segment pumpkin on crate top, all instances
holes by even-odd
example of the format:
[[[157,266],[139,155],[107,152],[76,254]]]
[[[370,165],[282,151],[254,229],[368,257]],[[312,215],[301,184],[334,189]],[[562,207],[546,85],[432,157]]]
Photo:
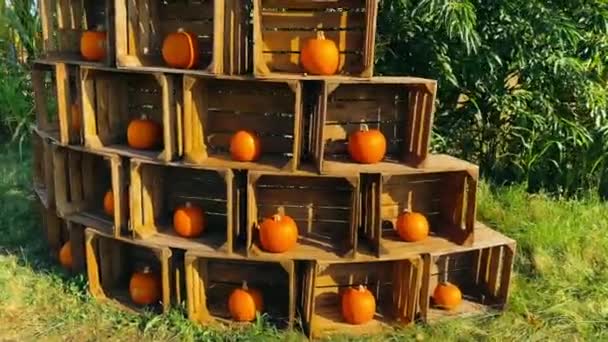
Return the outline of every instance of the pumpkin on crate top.
[[[328,76],[336,74],[338,71],[340,54],[336,43],[332,40],[326,38],[323,31],[319,30],[315,38],[311,38],[305,41],[300,50],[300,61],[303,68],[308,74]]]
[[[360,129],[350,134],[348,138],[348,145],[347,147],[349,155],[355,161],[362,164],[374,164],[383,160],[386,154],[387,144],[384,134],[379,129],[370,129],[367,124],[361,124]]]
[[[138,118],[131,121],[128,126],[127,131],[127,141],[129,146],[136,149],[145,150],[154,149],[160,147],[162,140],[162,127],[160,124],[144,115],[143,115]]]
[[[396,229],[398,234],[403,241],[410,242],[416,242],[421,241],[427,238],[429,234],[429,224],[427,218],[423,214],[406,210],[399,216],[396,223]]]
[[[81,36],[80,45],[80,51],[83,58],[88,61],[96,62],[100,61],[104,59],[106,54],[106,41],[107,35],[104,27],[100,25],[94,30],[84,31]]]
[[[191,69],[197,66],[199,58],[199,49],[198,40],[196,34],[185,31],[182,27],[176,32],[170,33],[164,39],[162,47],[162,55],[163,59],[167,65],[173,68],[186,69]]]
[[[195,238],[200,236],[204,232],[206,220],[205,219],[205,214],[202,208],[193,204],[190,202],[186,202],[185,204],[175,209],[173,217],[173,228],[178,235],[187,238]]]
[[[291,217],[281,213],[277,213],[270,217],[263,220],[259,227],[259,231],[260,243],[263,250],[272,253],[283,253],[292,249],[296,246],[298,237],[298,230],[296,222]]]
[[[350,287],[343,291],[341,298],[341,302],[342,314],[345,321],[350,324],[357,325],[364,324],[372,320],[376,311],[376,302],[374,296],[367,288],[360,284],[357,288]]]
[[[256,313],[261,313],[263,310],[263,297],[260,291],[254,288],[249,288],[246,281],[243,281],[242,286],[233,290],[228,299],[228,309],[233,320],[237,321],[246,322],[254,320],[256,316]]]
[[[129,286],[129,292],[132,302],[142,306],[155,304],[159,302],[161,298],[162,286],[161,280],[157,273],[153,271],[149,266],[143,266],[140,270],[133,273],[130,279]]]
[[[244,162],[249,162],[258,160],[261,154],[261,145],[259,137],[254,133],[249,131],[241,130],[234,134],[231,138],[230,143],[230,152],[232,159],[237,161]]]

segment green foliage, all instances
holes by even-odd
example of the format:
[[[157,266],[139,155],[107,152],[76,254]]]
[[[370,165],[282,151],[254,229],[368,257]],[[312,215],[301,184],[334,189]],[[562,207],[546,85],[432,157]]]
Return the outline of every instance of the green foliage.
[[[461,0],[383,0],[379,20],[379,36],[378,70],[387,74],[419,75],[439,79],[439,104],[436,116],[435,149],[455,154],[481,164],[482,174],[497,182],[527,182],[529,190],[547,189],[574,195],[587,186],[597,189],[601,183],[608,153],[608,2],[601,0],[572,1],[514,0],[503,1]]]

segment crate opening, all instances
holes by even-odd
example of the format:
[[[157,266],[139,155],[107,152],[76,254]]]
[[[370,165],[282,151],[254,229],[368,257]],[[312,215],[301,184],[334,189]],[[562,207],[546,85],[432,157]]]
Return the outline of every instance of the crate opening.
[[[45,144],[43,140],[38,134],[34,133],[31,139],[32,143],[33,155],[33,189],[37,192],[39,196],[46,194],[45,161]]]
[[[161,313],[163,309],[162,302],[162,273],[161,264],[157,255],[152,250],[139,246],[103,237],[98,237],[96,256],[100,265],[99,270],[99,281],[105,296],[118,302],[123,305],[137,311],[144,310],[150,310],[156,313]],[[138,305],[132,301],[129,290],[129,286],[132,275],[137,272],[140,272],[147,267],[157,276],[161,290],[159,294],[160,298],[158,303],[146,306]]]
[[[206,70],[213,61],[214,31],[214,12],[215,0],[120,0],[127,1],[126,9],[127,13],[127,33],[128,41],[126,54],[130,57],[135,57],[139,65],[147,66],[168,67],[162,57],[162,48],[164,39],[171,33],[176,33],[180,29],[193,34],[197,40],[199,58],[196,62],[196,69]]]
[[[296,247],[288,253],[295,255],[304,255],[308,257],[324,255],[337,256],[344,256],[348,253],[353,251],[353,196],[354,188],[347,178],[314,177],[298,176],[285,177],[273,175],[262,175],[254,184],[254,213],[257,224],[277,213],[283,213],[291,217],[296,222],[298,229],[298,241]],[[258,231],[257,227],[253,227],[253,246],[257,252],[264,253],[259,241]]]
[[[221,80],[204,80],[198,79],[192,89],[192,123],[201,134],[193,135],[189,154],[194,161],[209,165],[224,165],[228,162],[236,168],[242,168],[252,165],[272,166],[281,169],[294,162],[294,147],[297,143],[295,135],[296,127],[297,96],[287,83]],[[252,132],[259,138],[261,153],[259,160],[250,163],[234,161],[230,153],[231,140],[234,134],[242,130]]]
[[[429,289],[428,298],[429,302],[428,321],[445,317],[451,317],[482,313],[503,307],[504,302],[498,299],[498,293],[503,267],[510,267],[504,260],[504,255],[502,251],[503,245],[490,248],[440,256],[431,258]],[[433,295],[437,285],[444,282],[448,282],[458,287],[462,294],[462,302],[455,309],[449,310],[442,309],[434,302]]]
[[[233,290],[242,287],[243,281],[247,282],[247,287],[260,290],[263,300],[263,314],[270,323],[279,327],[286,327],[290,320],[289,306],[290,300],[290,275],[279,263],[267,262],[239,261],[205,259],[199,259],[199,263],[206,263],[206,273],[209,278],[205,281],[206,305],[211,316],[222,320],[232,321],[228,307],[228,300]]]
[[[33,67],[32,76],[32,80],[36,105],[36,119],[37,127],[46,133],[59,136],[58,96],[56,79],[55,75],[54,68],[46,66],[37,65]]]
[[[228,225],[233,220],[229,217],[228,186],[226,176],[220,172],[214,170],[192,169],[146,164],[142,164],[141,174],[142,178],[142,194],[143,201],[151,201],[142,205],[142,215],[145,229],[153,232],[152,238],[156,240],[165,240],[169,239],[174,243],[181,244],[190,249],[206,250],[210,251],[229,250],[228,241]],[[173,226],[173,219],[176,208],[185,206],[187,202],[202,209],[204,213],[204,230],[199,238],[185,238],[177,234]],[[147,200],[145,194],[151,194]]]
[[[357,164],[351,158],[348,152],[348,139],[351,134],[365,128],[380,130],[386,139],[386,150],[385,159],[379,164],[388,163],[420,162],[426,155],[428,148],[427,144],[428,138],[424,139],[424,132],[430,131],[430,120],[423,114],[431,111],[433,104],[433,95],[418,87],[409,87],[404,85],[388,84],[341,84],[332,92],[328,96],[325,120],[322,134],[323,156],[324,164],[328,164],[338,166],[346,164]],[[315,112],[317,116],[322,114],[319,104]],[[368,168],[377,168],[378,164],[372,164]]]
[[[350,0],[299,2],[290,1],[260,0],[260,26],[258,30],[260,47],[256,53],[260,54],[260,61],[256,62],[258,70],[264,70],[264,73],[272,72],[281,73],[305,73],[300,64],[300,49],[308,39],[316,38],[318,32],[322,31],[326,38],[335,42],[340,53],[339,60],[338,74],[351,75],[361,74],[367,67],[364,56],[366,52],[367,30],[375,29],[368,26],[368,7],[365,0]]]

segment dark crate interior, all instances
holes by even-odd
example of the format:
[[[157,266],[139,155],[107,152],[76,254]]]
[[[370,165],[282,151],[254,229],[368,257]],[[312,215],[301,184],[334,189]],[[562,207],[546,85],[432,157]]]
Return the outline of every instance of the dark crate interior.
[[[335,42],[340,53],[339,68],[342,74],[359,74],[365,69],[364,55],[366,40],[366,30],[371,28],[367,27],[367,9],[365,0],[307,1],[275,0],[255,0],[260,2],[260,26],[258,30],[261,40],[261,46],[256,53],[261,54],[261,61],[257,61],[257,69],[272,72],[303,73],[300,63],[300,48],[309,38],[316,38],[318,31],[322,31],[326,38]]]
[[[38,128],[47,133],[58,135],[59,131],[58,100],[57,86],[55,77],[54,68],[44,65],[34,65],[32,72],[32,82],[35,93],[36,119]]]
[[[148,229],[154,232],[153,240],[166,242],[186,248],[213,251],[228,251],[232,249],[228,245],[228,224],[236,225],[228,215],[229,202],[228,197],[229,186],[224,174],[214,170],[192,169],[177,167],[168,167],[150,164],[142,164],[140,170],[142,189],[142,212],[137,214],[143,218],[144,229]],[[192,239],[180,237],[173,229],[173,215],[176,208],[185,204],[189,202],[202,208],[205,215],[205,226],[201,237]],[[149,194],[148,200],[144,194]]]
[[[259,137],[261,148],[261,157],[255,164],[271,166],[282,168],[291,162],[294,163],[294,145],[298,144],[295,135],[296,125],[300,122],[296,118],[298,107],[298,97],[295,91],[291,89],[287,83],[252,81],[218,80],[207,80],[197,79],[192,89],[192,113],[189,120],[187,115],[186,122],[192,124],[193,128],[186,127],[186,140],[193,140],[187,148],[195,161],[199,161],[207,165],[224,165],[228,162],[238,168],[251,163],[233,162],[229,152],[231,137],[240,130],[252,131]]]
[[[127,17],[128,55],[137,57],[143,66],[167,66],[163,60],[161,51],[163,41],[168,34],[177,32],[181,28],[196,35],[198,39],[199,57],[197,69],[206,69],[212,61],[214,22],[214,0],[119,0],[127,2]]]
[[[305,255],[309,258],[313,258],[327,255],[342,256],[353,250],[353,227],[355,223],[353,219],[355,188],[346,178],[333,177],[261,175],[254,183],[252,188],[254,193],[250,198],[253,202],[249,208],[255,210],[253,219],[259,224],[265,219],[277,213],[282,212],[294,219],[298,227],[299,236],[297,245],[292,252],[296,255]],[[253,244],[256,249],[262,250],[259,244],[259,237],[255,235],[258,229],[254,228]]]
[[[263,314],[266,314],[271,323],[279,327],[284,327],[288,325],[290,320],[289,308],[290,298],[290,276],[287,272],[279,263],[246,261],[240,260],[198,259],[199,266],[205,263],[207,279],[204,279],[204,289],[207,299],[206,303],[210,316],[226,320],[232,320],[228,308],[228,299],[233,290],[242,286],[243,281],[247,282],[247,287],[257,289],[261,292],[263,300]],[[196,282],[202,279],[195,279]]]
[[[36,192],[39,192],[39,195],[46,192],[45,163],[45,150],[44,141],[39,135],[34,132],[31,136],[32,149],[33,153],[33,160],[32,158],[33,169],[32,173],[33,179],[33,186]]]

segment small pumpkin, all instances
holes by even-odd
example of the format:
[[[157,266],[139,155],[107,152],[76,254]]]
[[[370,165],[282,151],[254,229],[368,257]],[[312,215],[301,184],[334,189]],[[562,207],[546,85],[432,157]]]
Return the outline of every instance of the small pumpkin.
[[[261,153],[261,147],[260,140],[256,134],[252,132],[242,130],[235,133],[232,137],[230,143],[230,152],[232,159],[242,162],[256,161],[260,157]]]
[[[127,141],[129,146],[136,149],[147,150],[156,148],[161,144],[162,134],[162,129],[161,125],[144,115],[143,114],[140,118],[132,120],[129,124],[127,130]]]
[[[341,296],[342,315],[347,323],[358,325],[366,323],[373,319],[376,309],[376,302],[372,293],[362,285],[357,288],[349,288],[344,291]]]
[[[102,26],[100,26],[95,30],[83,31],[80,42],[80,49],[82,57],[86,60],[95,62],[100,61],[104,59],[106,54],[106,39],[107,35]]]
[[[256,316],[256,312],[262,312],[263,308],[263,298],[261,293],[259,290],[252,288],[248,288],[247,283],[244,281],[241,288],[234,289],[229,297],[228,306],[231,317],[236,321],[252,321]]]
[[[259,229],[260,241],[262,247],[265,251],[273,253],[283,253],[293,248],[297,244],[298,234],[298,230],[296,222],[289,216],[282,214],[276,214],[269,218],[265,218],[260,225]]]
[[[150,305],[159,302],[162,290],[161,283],[159,276],[150,269],[150,267],[146,266],[140,271],[133,273],[130,279],[129,286],[129,293],[132,301],[138,305]]]
[[[454,310],[461,304],[462,300],[462,294],[459,288],[455,285],[448,282],[442,282],[437,285],[434,291],[433,296],[433,300],[436,307],[446,310]]]
[[[351,158],[358,163],[367,164],[372,164],[380,162],[384,157],[386,153],[386,139],[381,131],[376,129],[369,129],[368,125],[362,124],[359,130],[350,134],[348,140],[348,152]]]
[[[188,238],[195,238],[199,236],[203,233],[205,226],[205,215],[203,209],[187,201],[184,205],[179,207],[174,211],[173,222],[173,226],[176,233],[181,236]]]
[[[78,102],[74,102],[71,106],[71,124],[72,130],[76,132],[80,132],[82,127],[82,116],[80,108],[80,104]]]
[[[73,260],[70,241],[67,241],[61,248],[58,255],[59,261],[62,267],[68,270],[71,270],[73,266]]]
[[[107,215],[112,216],[114,215],[114,199],[113,192],[112,190],[108,190],[105,194],[103,200],[103,205],[104,211]]]
[[[316,38],[312,38],[305,41],[300,50],[300,61],[303,68],[307,73],[318,75],[333,75],[337,73],[339,65],[340,54],[336,43],[332,40],[326,39],[323,31],[318,31]]]
[[[424,240],[429,234],[429,224],[427,219],[423,214],[406,210],[398,217],[396,224],[396,229],[401,239],[407,242],[415,242]]]
[[[171,33],[166,36],[163,42],[162,51],[162,56],[167,65],[174,68],[187,69],[194,68],[197,64],[199,57],[199,48],[196,34],[188,32],[180,28],[177,32]]]

